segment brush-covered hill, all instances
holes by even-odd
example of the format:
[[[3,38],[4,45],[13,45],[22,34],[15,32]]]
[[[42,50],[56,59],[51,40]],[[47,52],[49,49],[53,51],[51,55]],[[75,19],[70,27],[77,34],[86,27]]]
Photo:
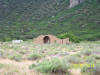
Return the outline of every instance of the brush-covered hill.
[[[69,0],[0,0],[0,39],[6,40],[13,39],[30,39],[37,36],[41,34],[52,34],[57,35],[61,33],[67,32],[72,33],[80,37],[81,39],[96,40],[100,39],[100,1],[98,0],[87,0],[84,2],[72,8],[68,8],[69,4]]]

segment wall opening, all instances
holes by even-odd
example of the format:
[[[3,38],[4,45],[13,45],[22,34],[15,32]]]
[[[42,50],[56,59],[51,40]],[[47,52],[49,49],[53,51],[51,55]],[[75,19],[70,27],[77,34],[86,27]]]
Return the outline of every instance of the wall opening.
[[[50,44],[50,38],[47,36],[45,36],[43,40],[44,42],[44,44]]]

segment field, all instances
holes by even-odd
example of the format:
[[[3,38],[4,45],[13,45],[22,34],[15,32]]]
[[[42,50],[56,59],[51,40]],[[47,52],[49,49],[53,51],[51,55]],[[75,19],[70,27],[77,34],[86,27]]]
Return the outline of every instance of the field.
[[[54,44],[50,45],[49,44],[41,45],[37,45],[33,44],[31,40],[27,41],[25,41],[21,43],[17,44],[13,44],[12,42],[0,42],[0,75],[100,75],[99,70],[100,72],[100,41],[91,42],[87,41],[82,42],[78,43],[74,43],[65,45]]]

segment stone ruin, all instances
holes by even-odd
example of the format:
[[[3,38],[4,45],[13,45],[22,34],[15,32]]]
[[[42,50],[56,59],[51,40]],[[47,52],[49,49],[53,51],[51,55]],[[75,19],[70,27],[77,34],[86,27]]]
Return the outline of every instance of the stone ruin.
[[[69,44],[70,43],[69,38],[64,39],[60,39],[53,35],[41,35],[39,36],[33,40],[33,43],[36,44]]]

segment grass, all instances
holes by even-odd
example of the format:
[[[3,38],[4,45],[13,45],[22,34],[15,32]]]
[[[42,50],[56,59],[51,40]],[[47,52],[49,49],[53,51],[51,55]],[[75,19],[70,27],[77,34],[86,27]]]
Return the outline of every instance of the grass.
[[[6,75],[11,74],[15,74],[19,73],[18,66],[12,64],[8,64],[2,63],[4,64],[0,64],[0,75]]]
[[[81,54],[85,56],[88,56],[92,54],[92,50],[83,50],[82,52],[81,50]]]
[[[0,69],[4,67],[4,64],[0,64]]]
[[[9,55],[9,57],[8,58],[12,60],[19,61],[23,60],[22,59],[22,56],[18,54],[13,54],[15,55]]]
[[[59,74],[64,73],[68,73],[69,65],[70,64],[66,63],[62,60],[56,59],[58,58],[54,58],[50,60],[46,60],[41,62],[36,65],[34,65],[34,64],[30,66],[30,68],[41,72],[44,73],[59,73],[57,74],[61,73]]]
[[[4,64],[0,64],[0,75],[37,75],[35,74],[41,75],[41,74],[29,71],[29,70],[25,67],[30,66],[26,64],[25,66],[25,62],[23,63],[21,62],[20,64],[19,62],[17,63],[12,61],[8,61],[8,59],[6,62],[2,61],[3,63]]]
[[[94,65],[95,66],[91,66],[85,65],[81,67],[81,71],[83,74],[84,75],[100,75],[100,60],[99,62],[95,64],[94,63],[90,63]]]
[[[1,50],[0,48],[0,57],[4,57],[6,58],[10,57],[8,58],[17,57],[23,59],[34,58],[38,58],[42,57],[41,58],[46,56],[59,55],[62,53],[73,52],[79,52],[77,51],[81,52],[77,55],[76,53],[76,56],[81,56],[79,55],[84,56],[89,56],[93,53],[97,54],[96,53],[98,54],[96,55],[100,55],[98,53],[100,52],[100,50],[99,52],[100,46],[99,48],[100,44],[99,41],[93,42],[88,42],[74,43],[67,45],[61,45],[57,44],[53,45],[36,45],[34,44],[30,41],[24,41],[23,43],[17,44],[13,44],[10,42],[2,42],[2,44],[0,46]]]
[[[67,58],[65,59],[67,59],[69,63],[77,64],[81,64],[82,62],[82,61],[81,57],[75,56],[76,55],[71,55]]]
[[[69,69],[70,70],[74,68],[76,69],[76,67],[71,65],[73,65],[78,64],[76,65],[85,64],[90,64],[92,63],[97,64],[99,62],[100,56],[99,57],[100,49],[100,41],[91,42],[87,41],[82,42],[78,43],[74,43],[67,45],[61,45],[57,44],[51,45],[53,44],[47,45],[36,45],[32,43],[32,40],[28,41],[25,41],[19,44],[13,44],[10,42],[2,42],[2,44],[0,44],[0,52],[1,54],[0,58],[5,59],[3,58],[10,59],[11,61],[15,60],[18,63],[20,63],[26,60],[31,61],[32,61],[31,66],[32,67],[30,67],[33,72],[34,70],[38,72],[47,73],[54,74],[52,73],[58,74],[56,73],[61,73],[66,74],[64,73],[69,73]],[[79,66],[80,67],[77,67],[78,68],[82,69],[82,74],[84,70],[84,66],[83,68]],[[0,63],[0,68],[2,68],[5,66],[1,64]],[[85,69],[87,70],[86,72],[88,71],[86,67]],[[11,69],[11,66],[10,67]]]
[[[31,54],[28,58],[30,60],[34,60],[39,59],[43,56],[42,55],[37,53],[35,53]]]
[[[87,67],[89,66],[85,65],[81,67],[81,72],[85,75],[93,75],[93,71],[92,67]]]

